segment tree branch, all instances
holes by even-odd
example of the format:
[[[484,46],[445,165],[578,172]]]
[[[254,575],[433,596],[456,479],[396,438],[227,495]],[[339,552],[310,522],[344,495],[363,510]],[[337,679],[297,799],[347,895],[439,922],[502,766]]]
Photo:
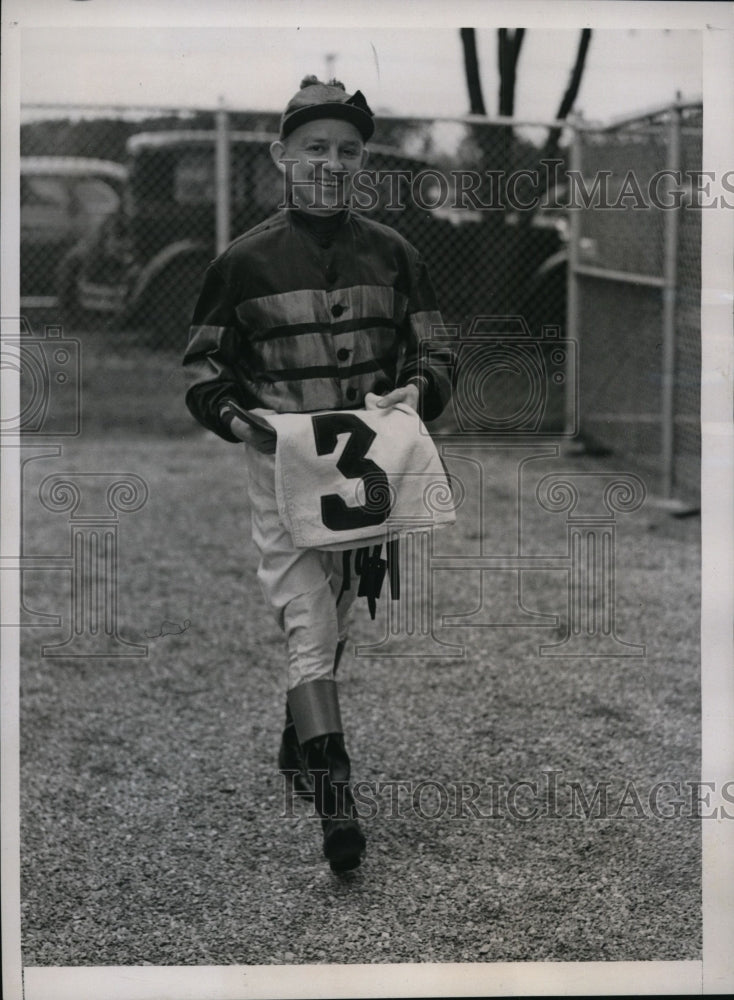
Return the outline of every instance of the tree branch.
[[[573,106],[579,91],[586,58],[592,34],[591,29],[582,29],[574,65],[566,91],[563,97],[556,117],[561,120],[566,118]]]
[[[592,33],[591,29],[582,29],[575,61],[566,90],[561,101],[556,118],[564,121],[572,109],[579,91],[584,68]],[[552,159],[556,157],[561,134],[561,127],[550,129],[543,153],[543,159]]]

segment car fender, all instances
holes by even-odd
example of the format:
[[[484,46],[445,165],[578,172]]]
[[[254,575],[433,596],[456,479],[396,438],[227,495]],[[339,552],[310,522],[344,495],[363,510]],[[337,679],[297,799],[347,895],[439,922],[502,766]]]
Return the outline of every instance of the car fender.
[[[166,270],[176,261],[195,258],[201,261],[203,267],[212,259],[211,250],[206,244],[192,240],[185,239],[171,243],[149,260],[138,273],[131,289],[128,301],[128,308],[133,309],[140,303],[148,291],[159,277]]]
[[[76,243],[62,254],[56,266],[55,273],[56,284],[78,266],[82,265],[87,252],[87,241],[82,240]]]
[[[537,269],[533,278],[542,279],[556,269],[567,264],[568,260],[568,252],[565,247],[545,259],[541,265]]]

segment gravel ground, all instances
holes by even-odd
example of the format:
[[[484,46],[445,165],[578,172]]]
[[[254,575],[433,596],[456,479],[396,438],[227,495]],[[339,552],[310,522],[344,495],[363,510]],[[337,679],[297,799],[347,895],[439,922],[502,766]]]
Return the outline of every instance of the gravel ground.
[[[369,853],[359,871],[334,877],[320,855],[320,829],[306,803],[288,801],[275,762],[284,705],[285,654],[256,587],[239,450],[172,418],[163,438],[152,423],[91,434],[26,467],[25,533],[35,552],[64,552],[69,541],[67,515],[50,515],[33,502],[37,483],[51,471],[129,471],[147,480],[151,496],[141,512],[121,516],[119,530],[119,616],[121,636],[149,644],[146,658],[60,659],[40,656],[40,645],[61,639],[59,629],[24,630],[21,700],[23,960],[26,965],[385,963],[698,959],[701,954],[700,824],[687,816],[662,820],[650,814],[646,796],[656,781],[696,781],[700,771],[699,612],[699,524],[696,518],[676,520],[649,505],[617,521],[617,634],[646,646],[645,658],[564,659],[538,656],[538,643],[558,641],[564,626],[443,629],[442,639],[466,646],[463,659],[346,656],[340,674],[343,713],[355,778],[361,785]],[[481,493],[471,484],[457,527],[441,535],[441,553],[475,553],[482,534],[490,551],[507,551],[516,528],[517,455],[507,452],[485,460],[491,476]],[[565,578],[557,571],[523,573],[522,603],[534,612],[557,613],[565,603]],[[436,575],[434,606],[444,613],[470,609],[479,599],[476,573],[449,570]],[[530,504],[524,508],[523,541],[533,553],[563,551],[565,521]],[[69,598],[66,573],[28,572],[26,602],[34,610],[60,614]],[[570,782],[590,793],[596,782],[608,782],[608,817],[570,815]],[[486,606],[497,615],[518,614],[511,575],[489,574]],[[600,472],[618,466],[586,458],[539,462],[536,473],[564,468]],[[358,644],[375,641],[384,625],[359,608],[354,635]],[[504,797],[509,785],[535,781],[539,792],[518,786],[513,810]],[[187,624],[181,634],[168,634],[165,621]],[[556,771],[556,795],[542,794]]]

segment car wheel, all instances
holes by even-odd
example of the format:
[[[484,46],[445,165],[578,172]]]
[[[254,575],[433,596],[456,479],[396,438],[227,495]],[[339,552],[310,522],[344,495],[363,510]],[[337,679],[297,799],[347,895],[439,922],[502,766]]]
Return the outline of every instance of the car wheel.
[[[82,257],[72,253],[63,258],[56,271],[55,285],[61,319],[63,323],[71,327],[77,327],[84,317],[84,311],[79,301],[78,290],[78,282],[82,266]]]

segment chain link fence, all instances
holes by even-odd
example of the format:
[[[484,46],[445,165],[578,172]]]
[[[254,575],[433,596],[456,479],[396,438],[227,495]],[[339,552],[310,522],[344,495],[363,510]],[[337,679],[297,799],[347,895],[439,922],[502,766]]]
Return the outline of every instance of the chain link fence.
[[[573,336],[579,341],[581,358],[580,413],[582,436],[589,447],[607,449],[628,459],[649,476],[652,490],[664,498],[697,507],[700,489],[700,270],[701,210],[690,182],[691,172],[702,170],[702,106],[672,107],[604,129],[579,127],[573,145],[572,168],[580,178],[578,210],[572,211],[570,293]]]
[[[491,415],[486,427],[573,436],[579,423],[586,447],[610,449],[649,474],[652,491],[691,504],[698,500],[700,459],[700,210],[689,190],[659,172],[701,169],[702,109],[699,105],[670,108],[610,127],[477,119],[379,118],[367,168],[367,195],[358,198],[356,210],[401,232],[425,257],[450,335],[485,343],[479,354],[481,372],[470,388],[475,431],[480,409]],[[278,127],[278,114],[229,111],[96,111],[25,108],[22,127],[21,290],[23,307],[45,306],[47,322],[61,323],[67,332],[108,329],[111,344],[123,352],[130,343],[182,353],[205,266],[229,241],[272,214],[283,201],[282,180],[268,153]],[[542,419],[531,426],[540,411],[526,399],[532,366],[541,371]],[[561,370],[559,341],[578,345],[565,355],[578,368]],[[448,413],[448,425],[462,430],[460,412]]]
[[[115,332],[117,343],[142,342],[152,347],[183,351],[190,317],[206,265],[227,242],[271,215],[283,201],[283,182],[270,157],[269,145],[277,137],[278,115],[240,112],[114,113],[61,113],[26,107],[21,137],[24,183],[21,250],[22,298],[25,306],[45,305],[69,332],[105,325]],[[528,209],[550,126],[501,121],[449,120],[379,117],[356,210],[398,230],[420,251],[428,266],[445,323],[461,335],[486,316],[496,317],[510,341],[531,338],[543,342],[543,326],[551,326],[557,339],[565,327],[565,219],[562,213]],[[98,176],[106,159],[127,174],[123,181],[94,176],[109,189],[102,209],[82,219],[84,195],[78,178],[69,179],[73,158],[75,172],[96,161]],[[526,375],[506,365],[495,365],[480,389],[495,412],[512,412]],[[563,394],[554,386],[544,411],[545,428],[563,430]]]

